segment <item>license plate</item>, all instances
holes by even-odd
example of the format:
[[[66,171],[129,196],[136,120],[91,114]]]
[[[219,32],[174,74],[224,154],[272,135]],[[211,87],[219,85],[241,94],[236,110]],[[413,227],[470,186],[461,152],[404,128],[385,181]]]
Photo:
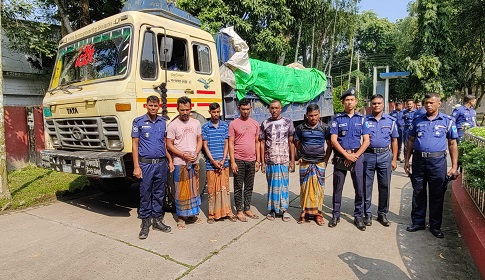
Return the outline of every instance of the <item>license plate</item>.
[[[68,165],[63,165],[62,167],[62,171],[66,173],[72,173],[72,166]]]

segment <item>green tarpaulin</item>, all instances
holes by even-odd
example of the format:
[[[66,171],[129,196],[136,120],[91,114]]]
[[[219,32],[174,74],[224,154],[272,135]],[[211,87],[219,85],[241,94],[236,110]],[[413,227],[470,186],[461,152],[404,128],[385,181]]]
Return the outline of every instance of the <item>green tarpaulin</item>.
[[[236,88],[238,100],[244,98],[248,91],[252,91],[266,103],[270,103],[274,99],[280,100],[283,106],[293,102],[300,103],[304,103],[312,100],[326,90],[327,84],[327,80],[324,73],[316,69],[311,68],[303,69],[296,69],[254,59],[250,59],[251,73],[248,74],[238,69],[234,72],[236,80]]]

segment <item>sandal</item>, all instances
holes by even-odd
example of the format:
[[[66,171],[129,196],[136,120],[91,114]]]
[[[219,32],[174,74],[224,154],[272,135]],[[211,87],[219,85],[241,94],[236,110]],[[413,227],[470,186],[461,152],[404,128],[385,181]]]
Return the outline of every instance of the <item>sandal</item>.
[[[291,219],[291,217],[289,213],[285,211],[286,212],[283,212],[282,220],[285,222],[289,222]]]
[[[248,222],[247,218],[243,215],[238,215],[236,216],[239,221],[244,222]]]
[[[272,211],[270,212],[266,215],[266,218],[271,221],[273,221],[275,218],[275,213],[276,212]]]
[[[212,218],[208,218],[207,221],[208,224],[212,224],[216,221]]]
[[[322,216],[321,215],[317,215],[316,217],[315,215],[315,222],[318,224],[316,225],[322,226],[326,223],[325,222]]]
[[[306,214],[302,214],[297,222],[299,224],[301,224],[307,221],[306,216]]]
[[[248,214],[245,210],[244,214],[248,217],[252,219],[259,219],[259,216],[253,213]]]
[[[183,230],[187,229],[187,227],[185,223],[185,221],[178,221],[177,223],[177,227],[179,230]]]
[[[236,222],[237,221],[237,217],[234,215],[230,216],[229,216],[226,218],[232,222]]]
[[[202,219],[198,218],[192,223],[197,224],[203,224],[203,223]]]

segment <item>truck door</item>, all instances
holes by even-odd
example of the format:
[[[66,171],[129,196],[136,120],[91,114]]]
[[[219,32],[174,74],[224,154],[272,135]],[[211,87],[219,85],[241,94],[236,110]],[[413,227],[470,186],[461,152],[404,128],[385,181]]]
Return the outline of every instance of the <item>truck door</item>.
[[[207,114],[210,103],[215,102],[222,103],[221,88],[217,62],[216,51],[214,43],[206,42],[193,37],[191,46],[193,70],[195,83],[194,86],[195,93],[193,99],[196,101],[197,111],[206,117],[210,116]]]
[[[141,108],[146,101],[146,98],[151,95],[159,95],[159,92],[153,89],[154,86],[166,82],[167,94],[167,107],[170,118],[177,114],[177,99],[182,96],[187,95],[190,99],[195,94],[194,81],[194,75],[190,65],[190,41],[187,35],[173,31],[160,28],[153,28],[147,27],[141,30],[141,43],[140,70],[139,89],[137,99],[138,107],[142,114],[147,111]]]

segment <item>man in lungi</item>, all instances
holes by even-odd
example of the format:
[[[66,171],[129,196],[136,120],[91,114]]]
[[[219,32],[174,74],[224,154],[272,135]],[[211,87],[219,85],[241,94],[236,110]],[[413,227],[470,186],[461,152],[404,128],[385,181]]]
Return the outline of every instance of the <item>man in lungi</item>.
[[[208,217],[207,221],[210,225],[216,220],[227,218],[232,222],[236,222],[236,218],[233,214],[231,207],[229,182],[228,153],[228,124],[219,119],[221,111],[219,103],[211,103],[209,106],[209,112],[211,117],[209,121],[202,125],[202,132],[203,146],[206,157],[207,183],[208,191]]]
[[[268,203],[267,208],[270,212],[266,215],[268,220],[274,220],[276,215],[282,213],[282,220],[286,222],[290,221],[291,217],[287,211],[289,204],[289,172],[295,172],[294,152],[295,153],[293,138],[295,129],[291,120],[281,116],[282,106],[280,101],[275,99],[270,104],[270,109],[271,117],[263,121],[260,127],[260,135],[259,135],[262,159],[261,171],[266,174],[268,185]]]
[[[171,165],[171,159],[167,152],[165,143],[166,123],[164,119],[157,115],[160,101],[157,96],[148,96],[146,106],[148,113],[133,120],[132,130],[132,152],[134,167],[133,175],[140,180],[140,198],[139,217],[142,221],[139,236],[140,239],[146,239],[149,232],[150,224],[156,230],[167,232],[171,232],[171,227],[163,223],[163,211],[162,207],[165,194],[167,175],[167,161]]]
[[[295,131],[294,138],[296,147],[300,153],[300,183],[301,187],[300,194],[300,204],[302,211],[298,223],[300,224],[312,217],[318,225],[323,226],[324,222],[322,214],[322,206],[324,197],[325,175],[325,170],[332,151],[332,147],[330,141],[330,128],[320,120],[320,113],[318,104],[308,104],[306,112],[306,121],[298,126]]]
[[[199,179],[199,172],[198,155],[202,148],[201,126],[199,121],[190,117],[191,107],[191,101],[189,97],[184,96],[177,99],[177,109],[180,115],[168,125],[167,136],[167,147],[173,158],[174,170],[174,178],[175,194],[174,194],[176,213],[178,217],[177,226],[178,229],[186,229],[186,222],[201,224],[203,222],[198,217],[201,202],[200,198]]]
[[[260,154],[259,131],[259,123],[250,117],[251,107],[249,99],[243,97],[238,104],[238,109],[240,113],[239,117],[231,122],[229,126],[229,149],[231,164],[231,168],[234,174],[234,198],[238,221],[247,222],[246,216],[253,219],[259,219],[259,217],[251,211],[250,205],[253,191],[255,173],[260,169]],[[243,185],[244,187],[244,196],[243,193]]]

